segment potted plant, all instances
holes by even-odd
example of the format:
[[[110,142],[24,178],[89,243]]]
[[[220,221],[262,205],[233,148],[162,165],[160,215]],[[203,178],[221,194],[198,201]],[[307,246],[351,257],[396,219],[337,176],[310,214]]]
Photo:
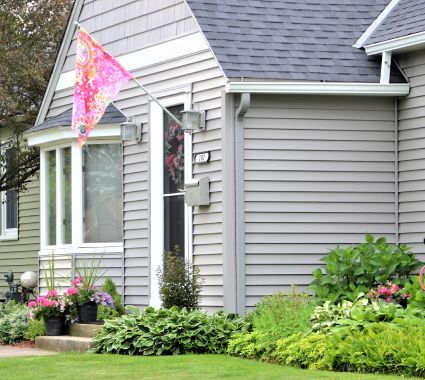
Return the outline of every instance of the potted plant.
[[[46,296],[40,296],[35,300],[29,302],[28,306],[30,309],[30,315],[31,319],[42,319],[43,317],[47,336],[56,336],[65,334],[66,320],[66,316],[69,306],[65,297],[59,295],[56,290],[53,289],[48,292]]]
[[[79,323],[93,323],[97,321],[98,305],[102,305],[106,307],[114,307],[114,303],[112,298],[109,294],[98,288],[90,281],[80,275],[76,279],[72,281],[72,287],[69,288],[66,293],[68,302],[71,306],[71,323],[72,323],[78,320]]]

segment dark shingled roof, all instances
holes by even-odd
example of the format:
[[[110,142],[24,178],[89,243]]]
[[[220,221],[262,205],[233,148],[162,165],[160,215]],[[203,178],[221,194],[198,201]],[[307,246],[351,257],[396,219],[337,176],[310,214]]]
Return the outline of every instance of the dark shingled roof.
[[[58,115],[50,118],[41,124],[33,127],[26,132],[27,133],[35,132],[52,128],[57,127],[62,127],[71,126],[72,120],[72,107]],[[106,109],[104,114],[100,120],[98,124],[118,124],[123,122],[128,119],[111,103]]]
[[[227,77],[232,78],[247,78],[263,80],[293,80],[380,83],[380,59],[367,57],[363,50],[351,47],[386,6],[390,0],[217,0],[187,0]],[[404,82],[403,78],[398,75],[392,81]]]
[[[366,42],[365,45],[377,43],[425,31],[425,1],[421,0],[401,0],[391,11]]]

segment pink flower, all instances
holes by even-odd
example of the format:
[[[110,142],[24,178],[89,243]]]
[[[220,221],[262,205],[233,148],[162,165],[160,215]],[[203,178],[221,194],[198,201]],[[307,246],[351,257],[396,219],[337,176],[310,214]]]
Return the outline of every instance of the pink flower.
[[[399,286],[395,285],[394,286],[393,284],[392,289],[394,292],[398,292],[400,290]]]
[[[387,289],[386,294],[387,296],[391,296],[393,293],[393,291],[389,289]]]
[[[45,297],[41,296],[37,298],[37,302],[42,306],[45,307],[49,307],[50,303],[50,301]]]
[[[47,298],[56,298],[58,295],[57,291],[53,289],[54,290],[50,290],[47,294]]]
[[[50,301],[49,306],[50,308],[54,308],[58,306],[59,305],[58,301],[54,300],[52,301]]]
[[[386,297],[386,302],[389,303],[391,302],[391,298],[389,296],[387,299]]]
[[[401,296],[405,299],[409,299],[411,296],[411,294],[407,293],[406,293]]]
[[[28,306],[29,308],[33,308],[37,306],[37,302],[33,300],[29,302],[28,301]]]
[[[78,276],[78,277],[70,283],[74,286],[76,286],[83,281],[83,280],[82,276]]]
[[[77,294],[78,294],[78,289],[77,289],[73,287],[69,288],[67,291],[67,295],[70,296]]]
[[[387,293],[387,288],[383,287],[379,287],[377,291],[378,295],[383,295]]]

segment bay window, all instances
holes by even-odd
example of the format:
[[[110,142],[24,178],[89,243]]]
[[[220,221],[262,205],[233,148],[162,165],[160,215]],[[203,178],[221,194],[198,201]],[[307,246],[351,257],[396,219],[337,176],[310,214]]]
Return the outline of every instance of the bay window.
[[[42,151],[41,172],[44,189],[42,193],[42,246],[78,246],[85,244],[121,243],[122,239],[122,159],[121,144],[108,142],[104,143],[98,142],[86,145],[81,149],[75,141],[71,146],[64,146],[51,149],[47,148]]]

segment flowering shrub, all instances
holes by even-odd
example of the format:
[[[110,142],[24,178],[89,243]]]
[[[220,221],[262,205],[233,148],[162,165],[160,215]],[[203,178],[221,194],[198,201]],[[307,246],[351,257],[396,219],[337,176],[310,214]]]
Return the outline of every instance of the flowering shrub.
[[[369,291],[368,296],[372,301],[377,300],[383,300],[388,303],[395,301],[395,302],[399,302],[402,300],[408,300],[412,295],[401,290],[399,286],[388,281],[385,285],[380,284],[375,288],[373,288]]]
[[[30,309],[30,315],[31,319],[36,319],[52,317],[56,317],[65,316],[70,307],[69,302],[66,297],[60,296],[56,290],[49,290],[46,296],[40,296],[35,300],[29,302],[28,306]]]
[[[9,301],[4,303],[0,303],[0,343],[5,344],[13,344],[18,342],[22,340],[28,328],[28,325],[30,321],[29,317],[28,308],[22,304],[18,304],[14,301]]]

